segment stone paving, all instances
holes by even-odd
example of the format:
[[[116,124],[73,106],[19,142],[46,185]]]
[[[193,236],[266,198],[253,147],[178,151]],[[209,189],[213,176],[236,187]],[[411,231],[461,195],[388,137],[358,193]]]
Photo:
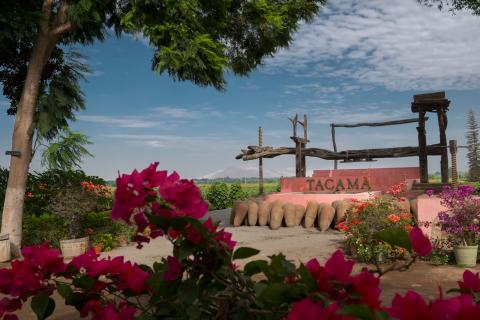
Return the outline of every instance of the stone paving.
[[[295,262],[306,261],[314,257],[323,262],[336,250],[340,247],[343,240],[343,235],[335,231],[321,232],[314,228],[306,229],[302,227],[284,228],[277,230],[271,230],[266,227],[251,227],[244,226],[236,228],[227,227],[228,231],[233,233],[233,239],[238,242],[237,246],[245,246],[254,247],[261,250],[260,254],[251,259],[264,259],[273,254],[282,252],[291,260]],[[438,293],[438,287],[442,286],[445,290],[456,286],[456,281],[462,277],[463,269],[452,266],[443,266],[437,267],[421,262],[416,264],[406,272],[389,273],[382,278],[382,298],[387,304],[393,297],[395,292],[404,293],[408,290],[415,290],[427,297],[435,297]],[[111,252],[103,253],[102,256],[124,256],[129,260],[150,265],[155,261],[171,253],[171,245],[164,238],[158,238],[147,245],[141,250],[136,249],[134,245],[115,249]],[[57,295],[55,299],[57,303],[57,312],[50,318],[55,320],[66,319],[79,319],[78,315],[75,310],[64,305]],[[19,315],[20,319],[30,320],[35,318],[28,303]],[[221,210],[223,211],[211,213],[216,217],[220,217],[223,225],[228,225],[229,219],[229,210]],[[356,264],[356,272],[365,266]],[[238,263],[242,266],[249,260],[242,260]],[[480,270],[477,266],[476,271]]]

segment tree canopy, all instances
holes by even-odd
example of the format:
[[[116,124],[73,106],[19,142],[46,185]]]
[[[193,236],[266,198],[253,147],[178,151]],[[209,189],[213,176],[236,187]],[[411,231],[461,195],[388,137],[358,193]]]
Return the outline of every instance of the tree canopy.
[[[466,10],[470,11],[475,15],[480,15],[480,0],[417,0],[420,2],[427,5],[432,6],[436,6],[440,9],[448,8],[452,11],[457,11]]]

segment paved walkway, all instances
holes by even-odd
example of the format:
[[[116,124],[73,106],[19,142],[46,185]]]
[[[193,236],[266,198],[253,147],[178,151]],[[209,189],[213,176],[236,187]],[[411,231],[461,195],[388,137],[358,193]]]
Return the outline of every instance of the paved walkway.
[[[236,228],[227,227],[228,231],[233,233],[233,239],[238,242],[237,246],[249,246],[261,250],[260,254],[251,259],[264,259],[273,254],[282,252],[291,260],[297,262],[306,261],[314,257],[323,262],[340,246],[344,236],[336,231],[321,232],[316,229],[306,229],[302,227],[284,228],[277,230],[271,230],[266,227],[249,227],[245,226]],[[456,280],[460,279],[464,269],[448,266],[436,267],[423,263],[417,263],[408,272],[399,272],[387,274],[382,280],[382,299],[388,303],[392,299],[395,292],[403,293],[409,290],[417,290],[426,297],[435,297],[438,293],[438,286],[441,285],[446,290],[456,286]],[[136,249],[134,245],[115,249],[102,255],[106,256],[124,256],[129,260],[150,265],[157,260],[171,254],[171,245],[164,238],[158,238],[140,250]],[[76,311],[69,307],[63,305],[63,301],[56,296],[57,306],[57,311],[51,319],[79,319]],[[35,318],[28,303],[18,318],[28,320]],[[248,260],[241,260],[239,264],[243,266]],[[364,266],[356,265],[356,272]]]

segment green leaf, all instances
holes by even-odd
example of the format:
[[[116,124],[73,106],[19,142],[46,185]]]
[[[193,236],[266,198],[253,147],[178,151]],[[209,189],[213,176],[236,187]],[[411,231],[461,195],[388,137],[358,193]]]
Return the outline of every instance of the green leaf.
[[[178,289],[178,296],[180,301],[186,304],[190,304],[195,300],[196,300],[199,295],[199,289],[194,280],[187,280],[182,283],[181,284]]]
[[[247,247],[241,247],[236,250],[235,251],[233,255],[233,260],[244,259],[251,257],[259,253],[260,251],[256,249]]]
[[[369,305],[361,304],[359,305],[350,305],[344,306],[337,312],[341,315],[349,316],[350,317],[354,317],[358,319],[362,319],[367,320],[375,319],[375,313],[367,306]]]
[[[376,233],[375,236],[377,239],[385,242],[391,245],[404,248],[410,252],[412,251],[412,249],[408,233],[406,230],[398,228],[389,228]]]
[[[55,304],[54,300],[49,297],[45,292],[40,292],[39,294],[35,295],[32,299],[31,303],[31,307],[34,312],[36,315],[38,320],[42,320],[45,319],[52,314],[55,308]]]
[[[75,286],[86,291],[88,291],[92,289],[95,283],[95,279],[87,276],[85,275],[80,276],[82,277],[76,278],[72,282],[74,286]]]
[[[315,280],[309,271],[305,266],[306,265],[301,264],[299,268],[298,272],[300,276],[300,281],[306,284],[309,291],[311,292],[316,290],[317,289],[317,285]]]
[[[64,298],[68,305],[71,300],[73,295],[73,291],[69,285],[64,284],[60,284],[57,286],[57,290],[60,295]]]
[[[266,261],[262,260],[254,260],[256,261],[252,261],[246,264],[244,268],[244,273],[246,276],[250,276],[263,272],[267,267],[268,269],[268,264]]]

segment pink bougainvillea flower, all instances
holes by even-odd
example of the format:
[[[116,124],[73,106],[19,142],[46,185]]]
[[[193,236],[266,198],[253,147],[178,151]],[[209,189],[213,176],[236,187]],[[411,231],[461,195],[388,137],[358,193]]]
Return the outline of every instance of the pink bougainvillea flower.
[[[387,309],[389,315],[399,320],[432,320],[431,313],[427,304],[423,298],[417,293],[413,291],[408,291],[404,297],[396,294],[392,301],[391,308]]]
[[[208,205],[202,198],[199,188],[190,180],[180,179],[179,175],[175,172],[166,178],[165,182],[160,186],[159,191],[162,197],[170,206],[177,216],[187,216],[198,219],[203,217],[208,210]]]
[[[210,232],[210,233],[214,234],[213,238],[220,246],[221,247],[226,246],[230,249],[234,248],[236,244],[236,242],[232,240],[232,234],[228,232],[227,233],[224,229],[216,230],[218,229],[218,225],[214,225],[212,220],[210,216],[203,224]]]
[[[286,320],[316,320],[320,319],[325,320],[346,320],[350,318],[335,314],[339,310],[339,306],[337,303],[333,303],[324,308],[321,302],[316,302],[309,298],[304,298],[304,299],[294,303],[292,305],[290,312],[286,318]]]
[[[415,227],[409,232],[409,236],[412,247],[415,252],[420,256],[426,256],[431,253],[432,249],[432,246],[430,241],[428,237],[424,235],[423,231],[418,227]]]
[[[182,277],[183,273],[183,266],[177,258],[172,256],[168,256],[167,259],[167,271],[164,273],[163,278],[166,281],[174,281]]]
[[[379,287],[379,278],[375,276],[367,270],[363,270],[361,273],[353,277],[352,278],[352,283],[354,288],[357,293],[360,293],[361,298],[358,299],[359,302],[367,304],[371,309],[380,309],[380,305],[381,303],[380,298],[381,290]]]
[[[344,283],[348,281],[350,277],[354,263],[353,261],[346,261],[341,250],[336,250],[333,254],[325,264],[325,270],[328,275],[330,279],[333,279],[339,282],[344,282]]]
[[[463,274],[463,281],[458,281],[458,284],[461,291],[465,293],[480,292],[480,280],[479,273],[474,273],[469,270],[465,270]]]
[[[432,189],[428,189],[424,192],[430,197],[434,195],[434,190]]]
[[[60,254],[60,250],[54,248],[50,248],[48,243],[43,243],[45,244],[31,246],[29,247],[24,247],[21,251],[25,261],[40,269],[41,272],[48,276],[55,273],[61,273],[65,271],[67,267],[63,260]]]

